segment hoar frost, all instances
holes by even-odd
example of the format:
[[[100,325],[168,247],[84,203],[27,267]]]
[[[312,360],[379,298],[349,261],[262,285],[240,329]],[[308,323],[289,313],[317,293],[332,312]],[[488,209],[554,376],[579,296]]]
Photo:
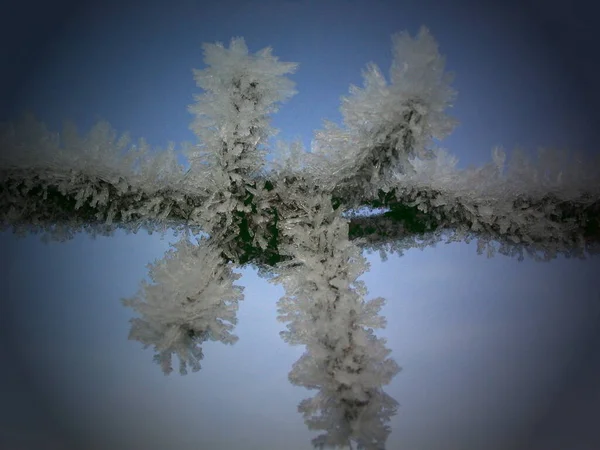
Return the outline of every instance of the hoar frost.
[[[285,76],[295,71],[298,64],[279,61],[268,47],[252,55],[241,37],[232,39],[227,49],[222,43],[204,45],[205,69],[193,71],[197,84],[203,91],[188,109],[195,117],[190,127],[199,141],[155,150],[142,139],[133,145],[127,135],[119,136],[106,122],[99,123],[84,137],[68,122],[61,133],[52,133],[30,115],[16,124],[0,125],[0,226],[21,233],[42,231],[54,239],[69,239],[77,231],[110,235],[118,226],[128,231],[173,229],[183,236],[161,260],[149,265],[151,283],[143,282],[136,296],[122,301],[140,315],[132,321],[130,338],[154,348],[155,360],[166,374],[172,371],[172,355],[178,356],[180,373],[200,370],[201,343],[209,339],[231,344],[238,339],[232,333],[243,288],[232,283],[242,275],[232,272],[235,265],[256,264],[260,275],[284,286],[285,294],[278,302],[279,320],[288,324],[280,336],[291,345],[305,345],[306,351],[289,373],[291,383],[319,391],[297,407],[309,428],[324,432],[313,440],[314,447],[351,445],[352,440],[362,449],[383,449],[398,404],[382,390],[400,370],[374,329],[386,326],[380,314],[384,298],[366,300],[367,287],[357,278],[369,268],[361,250],[378,249],[383,259],[390,252],[454,241],[478,240],[478,251],[544,259],[598,252],[600,204],[600,163],[558,151],[540,150],[536,162],[517,150],[509,160],[501,147],[492,150],[492,161],[481,168],[458,170],[456,158],[433,143],[449,134],[457,122],[446,113],[457,97],[436,42],[425,27],[414,38],[403,32],[392,37],[393,59],[387,80],[376,64],[369,64],[363,73],[364,87],[351,86],[349,95],[341,99],[342,125],[327,122],[314,136],[312,152],[305,152],[300,143],[277,142],[278,159],[266,164],[267,141],[277,133],[270,125],[270,115],[295,93],[294,83]],[[385,211],[368,217],[347,213],[369,205]],[[210,236],[190,242],[190,234],[202,231]],[[184,155],[190,165],[186,170],[176,161]]]

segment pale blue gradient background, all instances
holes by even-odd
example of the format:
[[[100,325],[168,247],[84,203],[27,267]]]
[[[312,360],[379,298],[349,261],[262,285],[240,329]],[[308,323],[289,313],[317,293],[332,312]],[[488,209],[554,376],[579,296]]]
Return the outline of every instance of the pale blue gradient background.
[[[18,6],[2,27],[3,57],[1,120],[12,118],[22,109],[30,109],[58,131],[63,118],[71,118],[86,131],[98,117],[155,145],[195,139],[187,127],[192,118],[185,109],[197,92],[190,69],[203,67],[201,44],[243,36],[252,52],[271,44],[281,60],[301,63],[295,79],[299,93],[272,120],[283,139],[301,138],[307,146],[323,118],[339,121],[339,99],[352,83],[361,84],[360,70],[372,60],[388,71],[391,33],[429,26],[456,77],[459,96],[453,113],[462,124],[443,144],[460,158],[460,167],[485,163],[494,144],[535,150],[538,145],[554,145],[591,153],[598,136],[597,116],[588,112],[598,96],[591,83],[599,74],[586,39],[585,11],[573,6],[526,3],[488,7],[476,2],[455,3],[329,0],[325,1],[223,1],[212,7],[202,2],[155,2],[62,6]],[[238,315],[238,343],[231,346],[207,342],[200,373],[164,377],[152,360],[152,352],[127,339],[131,314],[118,300],[133,295],[147,274],[146,264],[162,257],[173,237],[118,234],[93,240],[84,235],[65,243],[42,244],[37,235],[18,240],[6,232],[0,236],[0,332],[0,448],[165,449],[308,449],[315,434],[307,429],[295,406],[317,392],[291,386],[286,376],[303,349],[286,345],[277,334],[285,325],[276,321],[276,303],[284,290],[259,279],[252,268],[237,282],[247,287]],[[399,403],[387,449],[590,449],[600,436],[596,424],[600,415],[598,326],[600,314],[598,258],[585,261],[560,259],[547,263],[476,255],[476,245],[462,243],[410,251],[382,262],[377,254],[366,254],[372,269],[362,277],[369,289],[368,298],[385,296],[388,327],[377,334],[386,338],[402,371],[386,389]]]

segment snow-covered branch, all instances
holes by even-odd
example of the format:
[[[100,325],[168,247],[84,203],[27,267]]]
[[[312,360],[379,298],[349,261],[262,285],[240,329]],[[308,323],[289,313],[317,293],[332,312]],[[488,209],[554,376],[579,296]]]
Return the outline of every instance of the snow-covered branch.
[[[66,123],[61,133],[53,133],[32,116],[26,116],[15,124],[4,124],[0,130],[0,229],[12,228],[17,232],[46,232],[51,238],[61,240],[71,238],[76,231],[86,231],[92,234],[109,234],[118,227],[133,232],[143,226],[150,231],[198,226],[195,219],[198,207],[208,198],[209,184],[198,180],[192,184],[178,163],[174,143],[165,150],[152,148],[142,139],[136,144],[131,144],[128,135],[119,136],[106,122],[97,123],[85,137],[79,135],[73,125]]]
[[[207,340],[218,341],[229,344],[235,343],[238,338],[230,333],[237,322],[236,316],[239,301],[243,300],[243,286],[233,285],[234,281],[240,278],[241,274],[232,272],[232,267],[221,258],[219,249],[213,239],[199,239],[197,245],[190,242],[187,236],[183,236],[163,258],[148,266],[153,284],[143,282],[137,296],[122,301],[124,305],[132,308],[142,316],[133,319],[129,339],[137,340],[143,343],[144,347],[153,346],[156,353],[154,359],[160,364],[165,375],[172,371],[171,357],[174,352],[180,360],[180,374],[186,374],[188,364],[194,372],[200,370],[200,361],[203,357],[201,343]]]
[[[269,115],[294,93],[294,83],[284,76],[296,70],[296,64],[279,62],[269,47],[251,55],[242,38],[233,38],[228,49],[219,43],[204,45],[206,69],[195,71],[196,82],[204,91],[189,108],[196,118],[191,127],[200,140],[197,144],[185,144],[176,151],[188,157],[189,169],[185,171],[177,162],[175,144],[164,150],[153,149],[143,140],[132,146],[126,134],[120,137],[105,123],[100,123],[81,138],[70,124],[60,133],[53,133],[29,116],[16,124],[3,124],[0,135],[0,229],[14,228],[18,233],[47,231],[53,239],[66,239],[78,231],[109,235],[117,227],[135,231],[142,227],[150,231],[167,229],[201,231],[222,240],[224,257],[239,264],[252,262],[264,268],[287,258],[279,249],[292,239],[277,233],[277,224],[316,195],[330,196],[335,207],[347,212],[367,206],[389,208],[387,213],[370,218],[350,217],[349,238],[364,237],[363,248],[391,246],[398,248],[428,233],[451,232],[456,239],[478,235],[483,240],[500,242],[508,248],[544,253],[551,258],[557,254],[578,255],[595,252],[600,239],[600,163],[547,150],[534,163],[518,152],[513,155],[507,172],[503,170],[505,155],[495,150],[492,163],[477,169],[457,170],[455,159],[432,144],[450,132],[456,122],[445,113],[456,96],[435,41],[424,27],[414,39],[404,32],[393,37],[393,58],[387,82],[376,65],[369,65],[364,73],[364,88],[350,88],[350,96],[342,99],[343,127],[329,123],[316,135],[314,152],[307,153],[298,145],[279,144],[280,158],[272,162],[268,171],[264,161],[266,140],[276,132],[269,126]]]
[[[560,254],[583,257],[587,253],[597,253],[600,248],[600,159],[588,160],[557,151],[540,151],[534,163],[521,152],[514,152],[506,170],[504,167],[506,156],[500,148],[492,152],[493,161],[481,168],[461,170],[455,169],[456,159],[441,151],[434,158],[425,160],[415,158],[410,161],[414,169],[410,174],[396,174],[393,190],[368,204],[375,207],[386,206],[391,210],[381,215],[381,221],[376,218],[362,219],[362,227],[356,224],[354,234],[364,236],[363,230],[375,224],[379,227],[379,234],[394,236],[394,221],[410,233],[449,231],[455,234],[454,240],[478,236],[482,242],[497,241],[505,248],[512,246],[533,255],[541,252],[543,259],[551,259]],[[494,251],[492,247],[488,247],[488,253]]]
[[[377,66],[371,62],[363,73],[364,89],[350,86],[350,96],[342,98],[343,127],[326,121],[324,130],[317,132],[315,139],[315,153],[325,157],[325,161],[310,165],[319,182],[327,191],[344,186],[369,193],[386,188],[394,173],[411,173],[412,167],[408,162],[410,157],[430,157],[434,139],[441,139],[448,135],[456,125],[456,120],[447,115],[446,110],[452,106],[456,93],[451,87],[452,75],[444,70],[445,62],[438,50],[437,44],[427,29],[423,27],[413,40],[406,32],[393,36],[393,60],[389,71],[390,79],[389,84]]]
[[[375,336],[372,329],[385,327],[385,319],[378,314],[384,302],[383,298],[364,300],[367,290],[363,282],[356,279],[368,269],[368,263],[357,246],[348,240],[348,222],[331,205],[330,199],[324,196],[316,196],[300,207],[296,214],[281,223],[281,232],[294,238],[294,244],[285,246],[282,250],[293,257],[290,261],[278,264],[274,270],[275,276],[268,282],[284,284],[286,295],[278,301],[279,320],[287,323],[287,330],[280,333],[288,344],[306,346],[306,352],[294,365],[288,377],[293,384],[320,391],[313,397],[302,401],[298,407],[309,429],[326,432],[312,440],[315,447],[343,447],[353,440],[362,449],[382,449],[390,432],[388,423],[396,411],[397,402],[382,390],[401,369],[389,358],[390,350],[385,347],[385,340]]]

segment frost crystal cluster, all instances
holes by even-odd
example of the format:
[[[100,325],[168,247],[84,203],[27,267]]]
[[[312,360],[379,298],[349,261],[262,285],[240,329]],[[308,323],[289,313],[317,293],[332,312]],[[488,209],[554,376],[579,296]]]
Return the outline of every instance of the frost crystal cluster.
[[[314,397],[302,401],[298,408],[310,429],[326,431],[312,441],[315,447],[342,447],[355,440],[359,448],[372,449],[383,448],[390,431],[387,423],[396,411],[397,403],[381,389],[401,370],[389,357],[390,350],[385,347],[385,340],[375,336],[372,329],[385,327],[385,320],[377,314],[384,302],[383,297],[365,301],[367,290],[363,282],[356,279],[368,269],[368,264],[357,245],[348,240],[348,224],[332,206],[329,197],[320,195],[311,199],[297,218],[285,219],[282,225],[285,234],[294,237],[294,244],[285,246],[281,251],[294,257],[290,262],[281,264],[273,271],[278,275],[268,281],[283,284],[287,294],[278,301],[279,321],[288,322],[287,331],[281,332],[283,339],[291,345],[304,345],[307,350],[295,364],[289,375],[290,383],[319,391]]]
[[[146,346],[153,345],[157,354],[155,359],[167,375],[172,371],[172,354],[176,353],[180,362],[180,374],[187,374],[187,364],[195,371],[201,370],[199,362],[203,356],[202,350],[199,344],[208,339],[230,344],[235,343],[238,338],[230,333],[237,322],[236,315],[239,300],[243,299],[243,287],[231,284],[240,278],[240,274],[232,273],[230,266],[224,264],[217,247],[203,239],[198,240],[198,246],[185,239],[181,239],[167,253],[163,259],[149,265],[150,276],[154,283],[150,284],[143,282],[140,291],[136,297],[122,300],[124,305],[131,307],[140,313],[142,318],[133,319],[130,338],[140,341]]]
[[[457,121],[446,114],[456,97],[435,40],[424,27],[414,39],[404,32],[393,37],[393,59],[387,80],[378,67],[371,63],[364,72],[364,87],[350,87],[350,96],[342,98],[343,124],[328,123],[316,133],[311,153],[298,144],[277,143],[278,158],[266,165],[264,158],[274,131],[269,118],[294,92],[294,83],[285,76],[294,72],[297,64],[280,62],[268,47],[252,55],[241,38],[232,39],[228,48],[219,43],[204,45],[205,69],[194,71],[197,84],[203,91],[189,109],[195,118],[191,126],[199,141],[161,149],[152,148],[142,139],[133,145],[127,135],[120,136],[106,123],[98,123],[86,136],[80,136],[73,125],[66,123],[61,133],[53,133],[30,115],[17,123],[0,124],[0,229],[13,229],[16,233],[43,232],[46,238],[67,239],[77,232],[110,235],[115,229],[184,232],[163,259],[149,266],[152,283],[143,283],[136,296],[122,301],[141,316],[132,320],[130,338],[154,348],[155,358],[166,374],[172,371],[172,354],[178,356],[181,374],[200,369],[201,345],[207,338],[233,344],[238,302],[243,299],[242,288],[232,283],[242,276],[231,270],[252,263],[262,276],[285,287],[286,294],[279,302],[279,318],[288,325],[282,339],[293,345],[305,345],[306,351],[290,372],[290,382],[319,392],[298,406],[309,428],[325,432],[313,440],[315,447],[356,445],[360,448],[383,448],[389,431],[387,423],[396,410],[396,402],[381,390],[400,369],[373,330],[386,324],[378,314],[384,299],[365,300],[367,289],[357,278],[369,268],[361,250],[379,250],[383,259],[389,252],[459,240],[478,239],[478,251],[548,260],[560,254],[581,257],[598,252],[600,232],[600,161],[549,150],[540,150],[536,162],[517,151],[507,163],[505,151],[494,148],[491,162],[482,168],[458,170],[456,159],[433,143],[451,133]],[[383,208],[385,212],[365,217],[354,213],[362,207]],[[189,236],[201,232],[210,236],[193,243]],[[177,162],[181,155],[188,159],[186,169]]]

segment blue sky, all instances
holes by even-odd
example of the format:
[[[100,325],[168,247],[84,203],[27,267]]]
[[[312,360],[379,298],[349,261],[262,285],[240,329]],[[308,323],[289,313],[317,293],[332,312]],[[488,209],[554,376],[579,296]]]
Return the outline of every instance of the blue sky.
[[[495,144],[535,151],[538,146],[553,146],[591,153],[599,129],[587,109],[596,92],[583,89],[594,74],[575,33],[586,26],[567,9],[529,4],[488,8],[474,2],[455,3],[331,0],[323,1],[258,1],[109,3],[17,9],[2,31],[3,54],[9,68],[2,76],[0,120],[12,119],[23,109],[31,110],[58,132],[63,118],[71,118],[85,131],[100,117],[117,129],[157,145],[195,139],[188,126],[192,118],[187,109],[197,89],[190,69],[203,67],[201,44],[243,36],[251,52],[270,45],[281,60],[300,63],[294,79],[298,92],[272,120],[284,140],[301,139],[307,146],[324,119],[340,121],[339,100],[351,83],[361,84],[361,70],[372,60],[386,72],[391,61],[391,34],[407,29],[412,35],[424,24],[437,39],[459,93],[453,114],[462,123],[442,145],[460,158],[460,167],[486,163]],[[285,327],[276,321],[276,303],[284,289],[267,283],[247,268],[238,283],[246,286],[236,333],[240,339],[234,346],[206,343],[202,370],[196,374],[163,376],[148,350],[127,339],[131,314],[118,300],[133,295],[147,274],[146,264],[163,256],[173,236],[123,235],[93,240],[84,235],[65,243],[42,244],[36,235],[19,240],[7,233],[0,234],[3,337],[0,348],[6,362],[0,412],[0,442],[24,442],[23,448],[52,448],[114,448],[309,449],[312,436],[295,406],[316,392],[292,386],[286,376],[303,349],[286,345],[277,333]],[[392,449],[449,449],[512,448],[513,442],[531,434],[541,449],[560,441],[556,429],[565,429],[565,449],[595,430],[585,426],[594,391],[578,392],[574,386],[591,386],[593,363],[587,356],[600,308],[597,279],[599,258],[584,261],[560,259],[547,263],[476,255],[476,244],[454,244],[406,252],[382,262],[377,254],[366,254],[372,269],[361,277],[369,289],[368,298],[383,296],[388,327],[377,334],[387,338],[394,359],[403,369],[385,390],[400,403],[386,447]],[[567,404],[581,405],[567,414],[560,411]],[[587,70],[574,70],[574,60]]]

